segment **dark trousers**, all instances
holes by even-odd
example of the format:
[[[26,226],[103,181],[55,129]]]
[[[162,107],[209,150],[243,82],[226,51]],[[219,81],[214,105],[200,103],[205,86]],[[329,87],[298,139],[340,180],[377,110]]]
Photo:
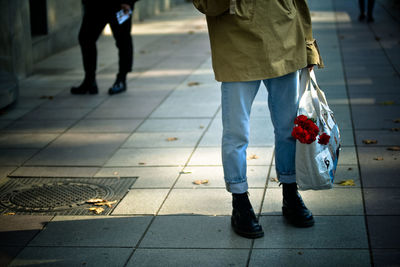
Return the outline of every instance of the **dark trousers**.
[[[367,3],[368,3],[367,6],[367,16],[372,17],[373,9],[375,0],[368,0]],[[365,14],[365,0],[359,0],[360,15],[361,14]]]
[[[95,79],[97,63],[97,50],[96,43],[105,26],[109,23],[119,52],[119,71],[118,75],[124,78],[128,72],[132,71],[133,57],[133,44],[131,34],[131,17],[122,24],[118,24],[116,17],[116,13],[115,9],[107,7],[92,6],[87,3],[84,7],[84,12],[83,19],[78,38],[81,49],[85,74],[85,78],[91,80]]]

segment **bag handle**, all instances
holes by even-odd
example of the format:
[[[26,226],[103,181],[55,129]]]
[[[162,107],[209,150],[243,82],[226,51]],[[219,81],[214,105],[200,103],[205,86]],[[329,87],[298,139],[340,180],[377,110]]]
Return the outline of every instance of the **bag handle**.
[[[300,99],[302,98],[305,92],[310,91],[311,96],[314,108],[316,112],[318,117],[320,116],[321,112],[320,101],[319,99],[317,90],[321,91],[316,83],[315,78],[315,75],[313,71],[310,72],[308,68],[304,68],[301,70],[300,77],[300,89],[299,96],[300,94]],[[314,76],[314,80],[311,78],[312,74]],[[315,88],[313,84],[312,79],[316,86]]]

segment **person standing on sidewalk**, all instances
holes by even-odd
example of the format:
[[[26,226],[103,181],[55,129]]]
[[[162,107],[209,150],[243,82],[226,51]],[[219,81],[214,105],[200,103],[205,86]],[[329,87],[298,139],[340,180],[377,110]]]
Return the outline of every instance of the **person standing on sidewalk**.
[[[367,22],[374,22],[373,14],[373,10],[375,2],[375,0],[367,0],[367,18]],[[359,8],[360,10],[359,21],[363,21],[365,18],[365,2],[366,0],[359,0]]]
[[[299,99],[298,93],[299,77],[299,70],[306,67],[312,68],[315,64],[324,67],[316,42],[312,35],[311,20],[309,9],[306,0],[245,0],[193,0],[195,7],[206,15],[212,53],[212,62],[216,80],[221,82],[221,92],[223,132],[222,141],[222,159],[227,192],[232,193],[232,210],[231,224],[234,231],[243,237],[252,238],[262,237],[264,233],[256,217],[248,196],[246,152],[249,140],[249,122],[251,107],[262,81],[268,89],[268,102],[275,134],[275,159],[278,178],[283,187],[283,214],[290,224],[300,227],[308,227],[314,224],[312,213],[306,208],[297,189],[295,169],[295,140],[291,135],[297,111]]]
[[[83,19],[78,37],[82,55],[85,77],[82,83],[77,87],[71,87],[71,94],[98,94],[98,89],[96,79],[97,57],[97,51],[96,42],[104,28],[109,23],[119,52],[119,71],[114,83],[108,92],[110,95],[120,93],[126,91],[126,74],[132,70],[133,58],[133,44],[131,36],[131,13],[134,7],[134,3],[139,0],[82,0],[83,8]],[[124,14],[129,15],[129,18],[120,24],[117,18],[117,12],[122,10]]]

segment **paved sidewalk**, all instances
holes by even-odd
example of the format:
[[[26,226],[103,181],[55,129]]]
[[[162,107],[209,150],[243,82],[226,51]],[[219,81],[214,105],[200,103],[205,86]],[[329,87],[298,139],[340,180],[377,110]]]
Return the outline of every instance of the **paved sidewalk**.
[[[343,144],[336,181],[354,179],[355,186],[335,186],[334,190],[302,192],[304,200],[315,216],[316,226],[306,229],[298,229],[286,224],[281,215],[281,190],[275,180],[273,153],[273,131],[266,103],[266,88],[261,89],[253,106],[251,120],[251,139],[247,154],[258,156],[247,161],[251,199],[265,232],[265,237],[253,241],[239,237],[230,229],[231,198],[224,188],[220,153],[221,121],[219,84],[214,81],[205,19],[189,3],[133,26],[135,48],[135,67],[128,80],[128,92],[109,97],[106,92],[114,80],[117,69],[117,53],[112,36],[102,36],[99,45],[99,68],[98,83],[101,94],[94,96],[73,96],[69,94],[70,86],[78,84],[82,77],[80,50],[77,46],[40,62],[34,74],[21,82],[20,103],[0,114],[0,187],[0,251],[0,266],[129,266],[400,266],[400,170],[399,166],[400,152],[387,149],[400,146],[399,128],[400,110],[400,22],[390,0],[376,1],[374,25],[357,22],[357,1],[339,0],[309,0],[313,18],[314,35],[318,42],[327,68],[316,72],[320,86],[325,92],[342,130]],[[13,194],[13,186],[28,188],[34,182],[30,190],[47,190],[41,184],[62,186],[64,181],[86,190],[105,190],[119,202],[100,215],[94,215],[86,208],[77,215],[17,212],[14,216],[6,207],[5,193]],[[124,181],[128,186],[119,198],[109,193],[104,181],[111,181],[113,190]],[[365,139],[378,140],[377,144],[363,144]],[[28,205],[21,197],[14,197],[13,201]],[[208,180],[205,184],[193,184],[197,181]]]

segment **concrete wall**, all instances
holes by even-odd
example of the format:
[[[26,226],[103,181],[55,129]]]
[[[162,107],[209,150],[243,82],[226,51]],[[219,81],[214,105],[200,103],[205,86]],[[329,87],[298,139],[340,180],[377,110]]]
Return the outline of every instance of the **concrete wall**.
[[[47,18],[47,34],[31,37],[30,12],[29,0],[0,0],[0,71],[5,71],[13,73],[20,79],[26,77],[34,71],[33,64],[53,54],[68,48],[78,43],[77,38],[82,16],[82,11],[81,0],[46,0]],[[136,5],[136,9],[134,13],[134,23],[169,9],[175,5],[189,1],[187,0],[141,0]]]

